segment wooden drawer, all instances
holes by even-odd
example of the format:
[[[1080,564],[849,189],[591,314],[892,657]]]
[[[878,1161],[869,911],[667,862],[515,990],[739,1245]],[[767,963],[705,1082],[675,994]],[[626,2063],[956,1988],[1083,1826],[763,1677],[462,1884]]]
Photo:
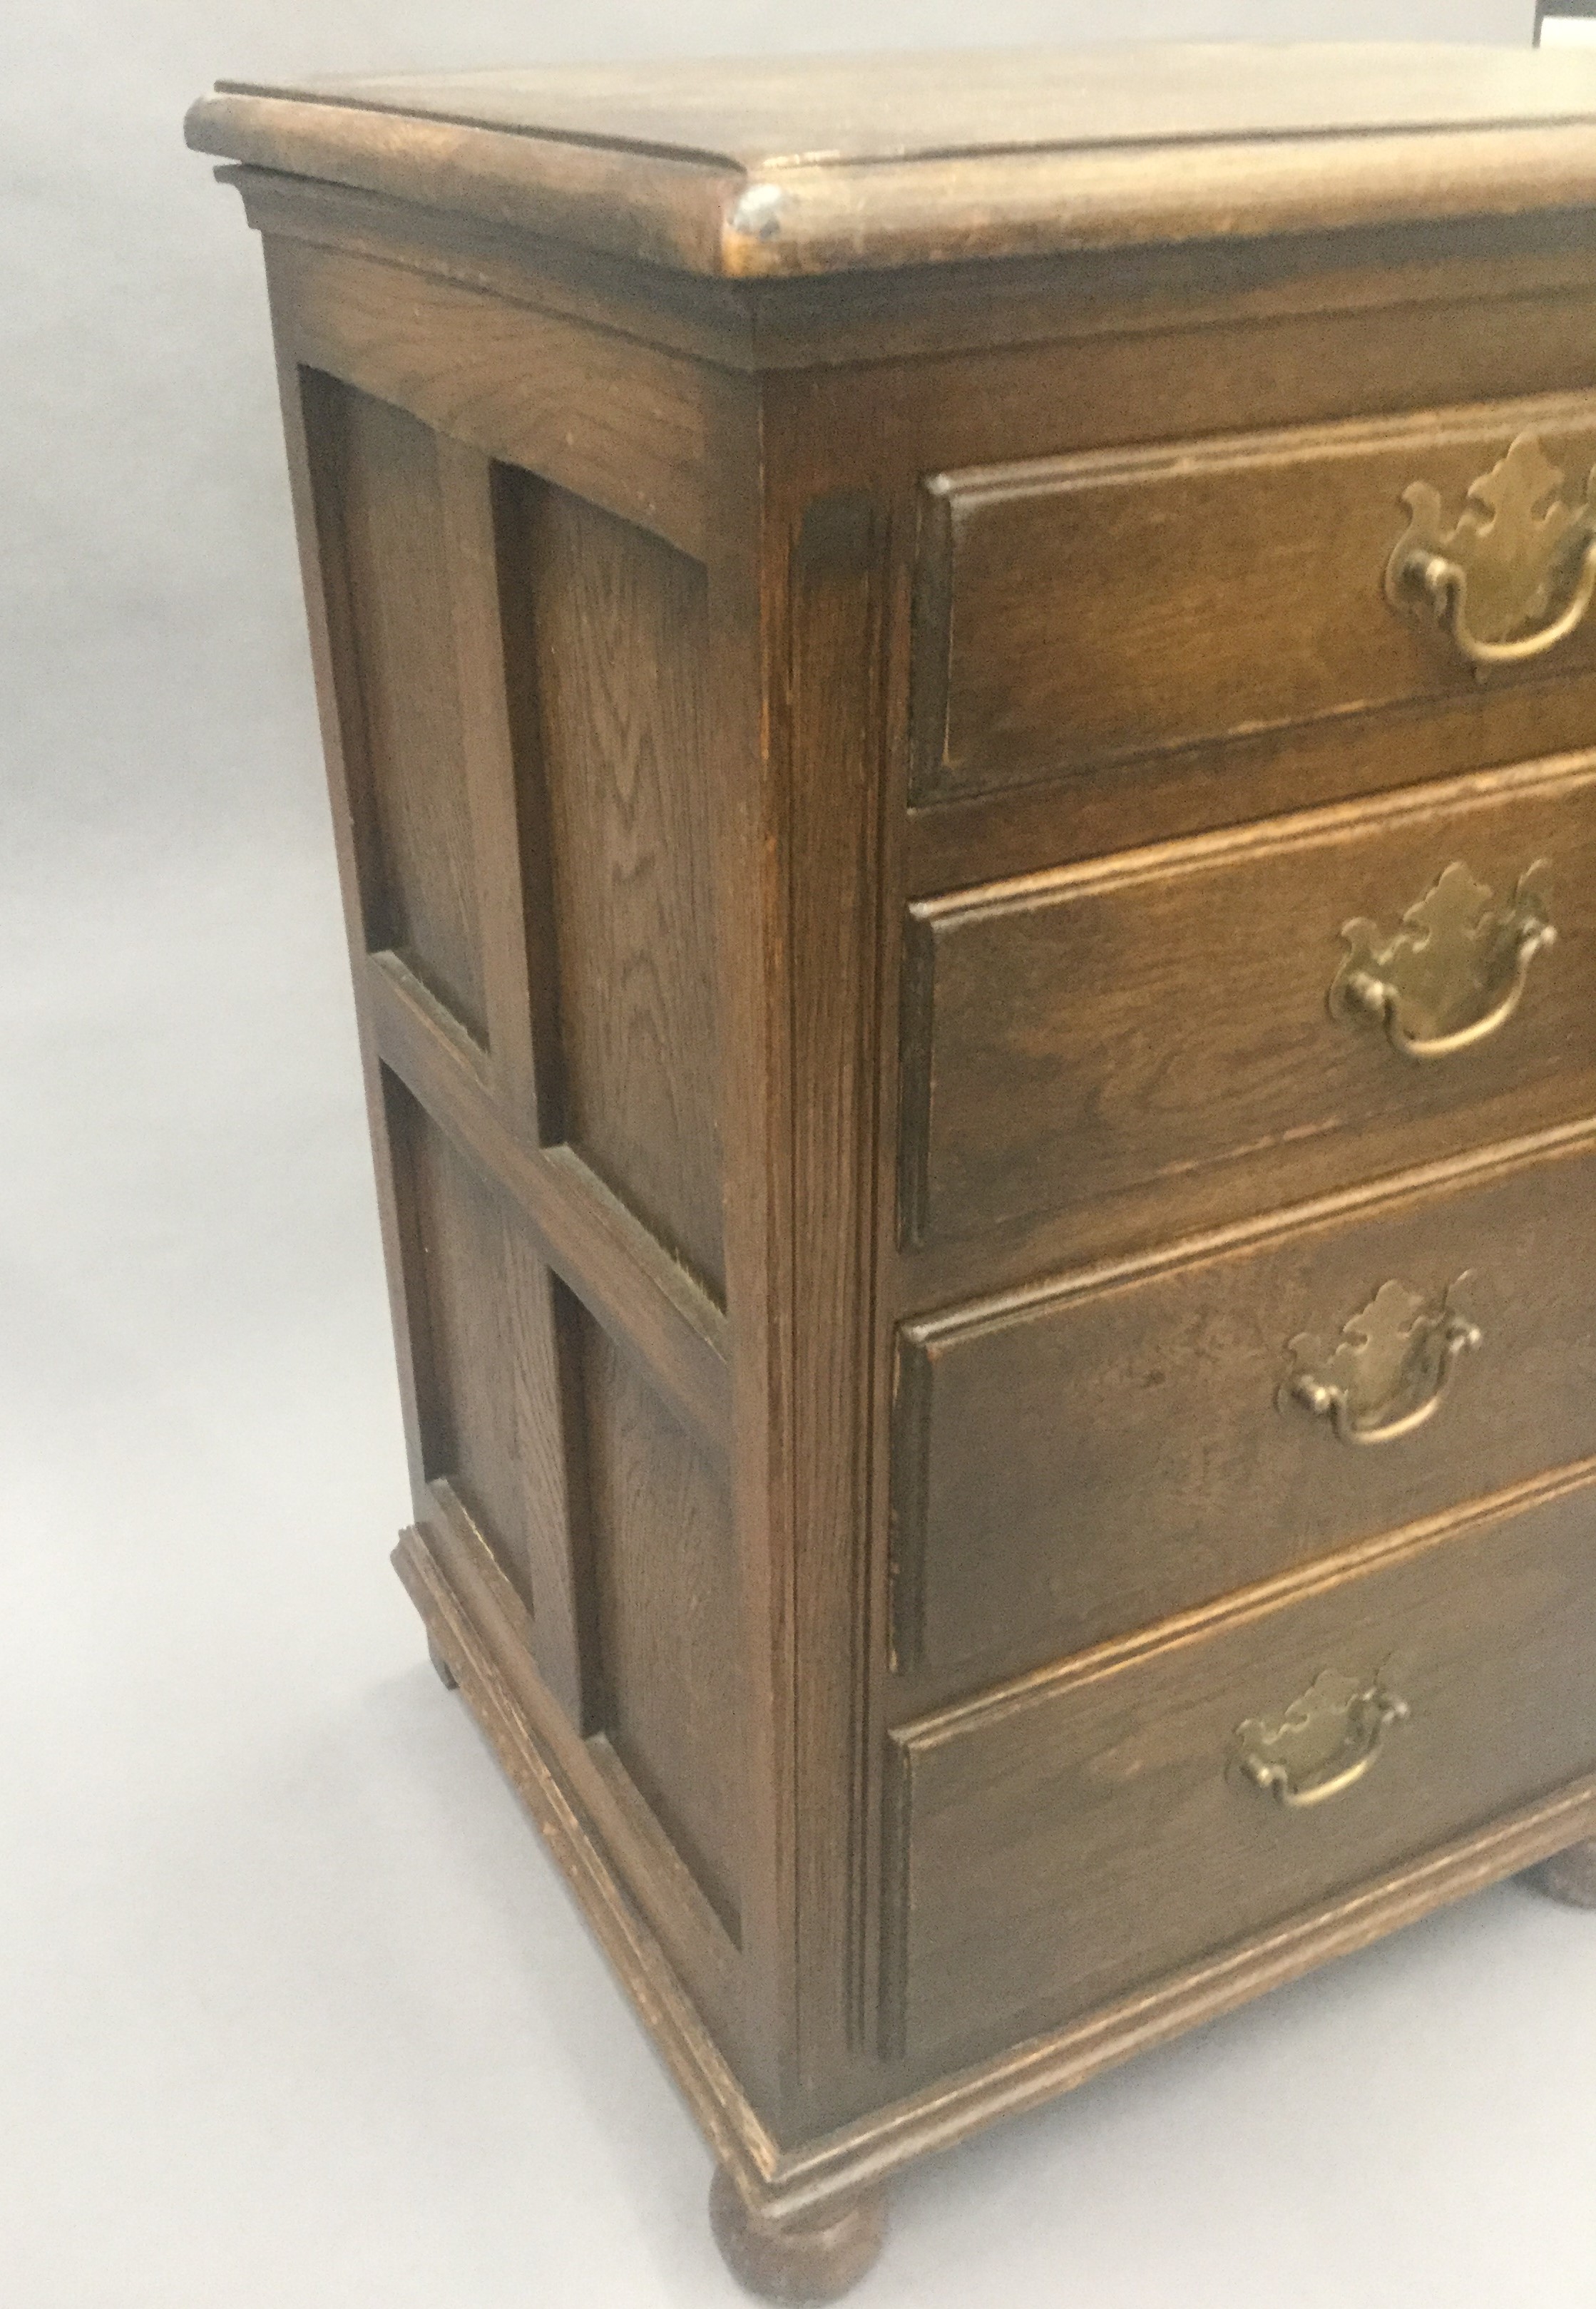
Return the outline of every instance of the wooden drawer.
[[[894,1544],[897,1658],[902,1667],[1017,1669],[1078,1650],[1596,1451],[1596,1329],[1587,1250],[1596,1211],[1596,1134],[1587,1123],[1548,1154],[1467,1168],[1440,1183],[1251,1228],[1243,1239],[1186,1246],[903,1327],[899,1345]],[[1345,1423],[1362,1434],[1430,1406],[1425,1423],[1374,1443],[1340,1440],[1331,1410],[1317,1414],[1290,1392],[1319,1374],[1349,1389]],[[1447,1332],[1470,1320],[1479,1343],[1448,1360]],[[1417,1295],[1413,1307],[1375,1300],[1388,1284]]]
[[[894,1734],[896,2012],[899,2050],[948,2056],[1056,2024],[1327,1899],[1596,1766],[1596,1496],[1587,1467],[1566,1489],[1488,1507],[1465,1526],[1419,1533],[1369,1567],[1275,1601],[1239,1604],[1219,1621],[1158,1644],[1084,1661],[911,1725]],[[1314,1719],[1297,1742],[1268,1738],[1297,1707]],[[1248,1778],[1245,1758],[1285,1775],[1279,1793]],[[1363,1762],[1366,1769],[1337,1794],[1323,1784]]]
[[[1565,476],[1565,499],[1577,506],[1596,448],[1596,399],[1584,395],[1084,454],[936,475],[924,484],[915,627],[913,800],[924,803],[1135,763],[1139,757],[1255,732],[1453,698],[1473,687],[1472,665],[1433,624],[1391,606],[1383,590],[1387,564],[1409,525],[1404,493],[1418,483],[1438,492],[1440,532],[1450,534],[1475,483],[1494,501],[1547,493],[1540,467],[1496,480],[1496,465],[1525,430]],[[1493,682],[1596,664],[1596,633],[1588,625],[1544,657],[1493,670]],[[1557,601],[1535,605],[1526,629],[1549,622]]]
[[[1093,1198],[1160,1184],[1178,1190],[1182,1219],[1212,1224],[1592,1110],[1596,1087],[1596,757],[1583,755],[1292,817],[916,904],[910,912],[901,1136],[903,1235],[913,1245],[1019,1226]],[[1403,989],[1387,1025],[1342,995],[1354,971]],[[1427,1059],[1410,1052],[1496,1016],[1502,1024],[1469,1046]],[[1556,944],[1540,944],[1542,915],[1555,926]]]

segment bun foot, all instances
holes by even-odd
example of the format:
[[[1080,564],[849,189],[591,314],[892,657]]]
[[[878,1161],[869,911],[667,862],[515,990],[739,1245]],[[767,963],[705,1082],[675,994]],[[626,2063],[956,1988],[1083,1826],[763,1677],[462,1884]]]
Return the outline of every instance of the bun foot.
[[[885,2235],[886,2202],[884,2191],[876,2188],[806,2216],[776,2220],[753,2210],[724,2169],[717,2169],[710,2188],[709,2219],[719,2250],[732,2273],[751,2293],[768,2301],[789,2304],[821,2303],[838,2298],[863,2277],[880,2254]]]
[[[1522,1881],[1539,1892],[1561,1903],[1581,1908],[1596,1909],[1596,1838],[1577,1843],[1523,1872]]]
[[[439,1680],[447,1690],[452,1691],[457,1689],[457,1680],[447,1659],[434,1639],[429,1635],[428,1643],[429,1658]]]

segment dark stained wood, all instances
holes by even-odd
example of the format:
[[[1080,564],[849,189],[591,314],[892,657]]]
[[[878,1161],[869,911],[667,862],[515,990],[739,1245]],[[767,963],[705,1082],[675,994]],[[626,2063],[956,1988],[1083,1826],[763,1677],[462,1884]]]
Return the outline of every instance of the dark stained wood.
[[[583,1324],[580,1356],[593,1561],[593,1604],[598,1628],[604,1726],[616,1754],[734,1938],[742,1869],[742,1829],[746,1808],[743,1755],[727,1734],[744,1712],[735,1638],[741,1603],[724,1474],[652,1392],[646,1380],[604,1333],[588,1320]]]
[[[898,1656],[902,1665],[1029,1666],[1223,1595],[1359,1540],[1596,1451],[1596,1343],[1583,1261],[1559,1258],[1555,1245],[1583,1241],[1596,1198],[1596,1154],[1588,1126],[1553,1153],[1472,1172],[1420,1195],[1400,1189],[1300,1225],[1283,1221],[1230,1247],[1191,1245],[906,1327],[901,1352],[896,1547]],[[1327,1420],[1277,1401],[1298,1335],[1336,1338],[1392,1279],[1440,1304],[1451,1284],[1484,1338],[1453,1371],[1445,1399],[1426,1426],[1399,1440],[1362,1448],[1338,1441]]]
[[[403,410],[314,375],[307,385],[329,571],[335,571],[340,628],[348,637],[346,748],[360,765],[359,810],[369,869],[364,895],[368,945],[397,951],[480,1044],[488,1042],[476,877],[451,615],[437,437]]]
[[[776,2220],[752,2205],[724,2166],[716,2166],[708,2200],[711,2227],[727,2264],[743,2287],[756,2296],[781,2303],[802,2304],[834,2300],[851,2289],[879,2259],[886,2231],[886,2197],[880,2189],[869,2190],[846,2201],[828,2205],[805,2218]]]
[[[996,307],[989,342],[947,365],[926,359],[862,361],[847,380],[854,422],[837,456],[889,436],[898,445],[892,468],[907,520],[917,516],[927,474],[1245,433],[1287,430],[1426,411],[1455,413],[1473,402],[1491,407],[1541,395],[1567,403],[1588,392],[1588,352],[1596,300],[1591,283],[1554,295],[1525,296],[1506,265],[1473,286],[1454,279],[1452,295],[1421,299],[1418,316],[1402,302],[1309,309],[1306,298],[1276,318],[1251,319],[1227,308],[1188,326],[1173,290],[1163,328],[1106,326],[1078,334],[1061,325],[1045,342],[1006,342]],[[1186,252],[1186,294],[1200,294],[1204,282],[1203,252]],[[829,405],[830,378],[815,371],[803,379],[814,403]],[[1116,824],[1131,825],[1128,786]],[[1401,532],[1401,509],[1394,507],[1389,542]],[[1378,592],[1383,558],[1370,578]]]
[[[702,734],[710,860],[716,895],[716,1008],[719,1031],[727,1405],[724,1451],[741,1612],[732,1636],[747,1711],[740,1732],[745,1788],[739,1909],[739,2088],[772,2116],[792,2099],[795,1815],[785,1793],[790,1786],[792,1622],[785,1558],[792,1480],[782,1420],[775,1409],[787,1385],[785,1215],[777,1185],[789,1123],[781,1050],[782,975],[768,966],[784,911],[776,840],[785,797],[767,771],[761,514],[764,406],[756,379],[711,371],[705,388],[710,435],[717,445],[708,480],[712,549],[706,562],[707,707]]]
[[[1065,778],[920,808],[909,813],[906,885],[912,896],[925,897],[1212,829],[1245,825],[1346,798],[1394,792],[1422,781],[1583,749],[1596,723],[1596,676],[1569,673],[1493,688],[1483,684],[1451,701],[1425,701],[1390,713],[1233,737],[1220,743],[1147,758],[1127,781]]]
[[[299,361],[405,409],[455,442],[534,471],[628,520],[642,523],[689,553],[703,553],[706,439],[701,376],[692,365],[610,330],[586,327],[411,272],[395,282],[392,268],[330,250],[284,242],[273,246],[269,261],[282,296],[294,302]]]
[[[516,657],[523,838],[548,912],[539,926],[534,976],[547,986],[540,1070],[540,1132],[545,1143],[568,1142],[718,1298],[724,1292],[715,884],[703,746],[707,648],[705,567],[569,493],[507,472],[500,496],[500,552],[507,582],[507,645]]]
[[[1352,224],[1371,217],[1439,216],[1588,204],[1593,190],[1587,121],[1596,115],[1596,74],[1581,53],[1342,45],[1283,54],[1265,45],[1166,46],[1123,50],[1001,51],[707,64],[698,60],[285,85],[226,83],[191,108],[186,133],[196,148],[279,170],[352,185],[706,273],[755,277],[1030,255],[1093,243],[1128,243]]]
[[[226,81],[221,88],[400,117],[490,127],[533,139],[544,134],[620,153],[674,152],[690,160],[729,161],[747,171],[915,160],[934,167],[955,156],[1006,159],[1023,147],[1076,154],[1126,143],[1215,142],[1297,133],[1360,134],[1596,115],[1596,72],[1584,57],[1557,58],[1457,46],[1333,44],[1282,52],[1268,47],[1158,43],[1127,56],[1113,49],[1019,48],[752,59],[647,59],[315,80],[300,86]]]
[[[539,1096],[533,1065],[533,991],[525,926],[526,903],[517,833],[516,787],[499,578],[494,497],[497,466],[481,453],[441,436],[436,437],[441,549],[446,568],[460,718],[460,747],[476,869],[476,906],[481,948],[484,1005],[492,1077],[502,1105],[517,1120],[536,1116]]]
[[[1416,480],[1436,487],[1454,520],[1470,484],[1496,463],[1518,431],[1533,428],[1577,502],[1596,454],[1596,403],[1588,399],[1216,439],[940,475],[926,484],[916,663],[916,802],[978,792],[1069,773],[1106,772],[1143,755],[1276,726],[1469,694],[1474,670],[1442,636],[1392,609],[1381,588],[1391,550],[1410,523],[1401,492]],[[1587,631],[1564,644],[1562,664],[1588,672],[1596,645]]]
[[[774,476],[780,523],[768,549],[780,556],[785,611],[775,680],[785,711],[772,735],[790,796],[785,866],[790,878],[791,1256],[795,1305],[837,1310],[829,1322],[805,1320],[793,1342],[791,1602],[801,1671],[794,1762],[794,1794],[804,1815],[827,1811],[826,1832],[801,1839],[796,1881],[804,1923],[796,2016],[801,2077],[819,2101],[859,2037],[862,1950],[874,1922],[861,1914],[869,1767],[857,1712],[872,1635],[867,1533],[879,1469],[869,1390],[859,1384],[873,1351],[874,1250],[882,1208],[877,1162],[879,886],[883,726],[879,618],[888,528],[875,494],[864,488],[816,490],[802,464]]]
[[[1524,402],[1589,422],[1596,234],[1589,129],[1556,65],[1483,60],[1331,92],[1324,59],[1260,62],[1167,139],[1229,52],[1137,94],[1106,60],[1024,99],[1049,134],[1027,151],[854,151],[872,104],[914,144],[903,71],[986,130],[947,66],[846,66],[762,68],[744,83],[795,132],[756,147],[637,149],[615,81],[592,80],[597,142],[303,97],[223,98],[195,129],[237,153],[268,267],[393,1297],[415,1509],[396,1560],[435,1644],[533,1810],[731,2178],[729,2243],[824,2230],[896,2166],[1474,1888],[1596,1835],[1596,1774],[1574,1724],[1589,1610],[1592,1154],[1590,644],[1578,637],[1533,673],[1477,684],[1383,608],[1379,577],[1407,479],[1472,480]],[[1455,853],[1503,895],[1531,849],[1550,851],[1558,947],[1537,961],[1519,1014],[1458,1071],[1413,1069],[1323,1011],[1348,914],[1394,922]],[[1421,1708],[1277,1869],[1253,1853],[1223,1895],[1208,1730],[1291,1705],[1344,1635],[1361,1675],[1413,1649]],[[1482,1335],[1432,1423],[1365,1451],[1276,1396],[1296,1331],[1333,1332],[1393,1275],[1437,1292],[1461,1273]],[[941,474],[968,532],[950,558],[956,760],[988,790],[911,800],[941,646],[925,480]],[[729,81],[696,66],[691,105],[723,103]],[[924,1239],[898,1244],[900,1168]],[[1401,121],[1416,89],[1451,122]],[[1189,1831],[1209,1872],[1184,1900]],[[1371,90],[1385,113],[1337,136]]]
[[[583,1577],[569,1632],[582,1668],[579,1692],[550,1652],[558,1613],[526,1609],[538,1569],[516,1582],[513,1552],[496,1552],[481,1526],[485,1466],[498,1495],[496,1522],[529,1518],[528,1551],[575,1567],[585,1559],[586,1403],[566,1426],[568,1514],[546,1513],[524,1488],[531,1457],[519,1440],[503,1452],[517,1341],[533,1338],[545,1304],[569,1335],[550,1267],[601,1319],[616,1326],[715,1466],[726,1449],[729,1388],[724,1312],[568,1147],[541,1147],[526,1063],[534,1007],[518,926],[526,914],[506,657],[505,589],[498,549],[495,458],[474,445],[441,435],[413,470],[439,481],[426,534],[445,566],[426,643],[456,678],[464,709],[431,773],[457,776],[474,826],[494,829],[492,845],[473,842],[478,921],[491,926],[496,948],[485,976],[504,1000],[502,1047],[488,1051],[368,916],[364,892],[379,885],[363,751],[364,706],[347,566],[341,553],[323,411],[349,390],[308,358],[340,324],[319,304],[302,332],[296,303],[302,277],[273,263],[271,272],[287,421],[346,900],[395,1307],[418,1526],[480,1626],[495,1630],[497,1674],[531,1714],[565,1784],[580,1783],[585,1819],[615,1858],[716,2037],[758,2078],[763,2053],[750,2037],[733,1942],[604,1730],[580,1731],[604,1720],[603,1673],[588,1678],[587,1634],[597,1637],[594,1580]],[[445,1174],[465,1180],[481,1225],[453,1228],[454,1428],[439,1424],[424,1221],[389,1116],[410,1099]],[[348,316],[351,358],[333,346],[334,368],[358,368],[369,313],[358,298]],[[462,1404],[476,1477],[457,1490],[450,1469]],[[421,365],[437,376],[461,350],[432,339]],[[402,566],[375,574],[389,585],[410,584]],[[507,1235],[497,1239],[485,1213],[499,1211]],[[606,349],[589,331],[597,371]]]
[[[595,1933],[633,1995],[649,2011],[651,2033],[713,2144],[758,2186],[779,2169],[777,2146],[728,2064],[728,2054],[746,2067],[736,1951],[671,1842],[602,1737],[580,1741],[533,1668],[525,1649],[480,1583],[479,1571],[442,1522],[430,1518],[402,1534],[393,1561],[429,1632],[454,1668],[459,1688],[538,1823]]]
[[[908,1727],[896,1735],[902,1780],[903,2043],[913,2054],[954,2054],[1050,2025],[1287,1917],[1593,1767],[1596,1728],[1584,1698],[1596,1668],[1596,1507],[1588,1465],[1583,1483],[1542,1503],[1482,1509],[1462,1527],[1431,1529],[1383,1563],[1253,1607],[1243,1597],[1208,1627],[1102,1663],[1090,1658]],[[1411,1714],[1389,1730],[1365,1777],[1311,1810],[1294,1813],[1235,1770],[1236,1733],[1248,1718],[1279,1719],[1330,1667],[1400,1695]]]
[[[639,1221],[568,1148],[534,1149],[516,1137],[476,1078],[464,1037],[448,1033],[447,1014],[428,1003],[426,990],[387,955],[370,964],[366,992],[374,1036],[385,1061],[429,1111],[444,1119],[451,1136],[514,1195],[544,1258],[587,1306],[638,1345],[677,1409],[708,1436],[723,1444],[729,1414],[725,1315]]]
[[[1334,809],[917,904],[910,911],[904,1029],[903,1232],[910,1242],[974,1234],[1134,1188],[1162,1187],[1164,1225],[1221,1222],[1273,1202],[1437,1159],[1463,1146],[1584,1114],[1596,1101],[1596,763],[1587,756],[1405,793],[1355,810]],[[1449,1059],[1417,1065],[1394,1052],[1377,1024],[1333,1018],[1325,999],[1347,953],[1343,924],[1369,918],[1391,938],[1450,863],[1462,861],[1504,908],[1527,869],[1542,864],[1558,943],[1534,964],[1521,1007],[1493,1038]]]
[[[940,264],[895,274],[739,281],[706,279],[341,185],[291,179],[270,169],[218,168],[217,178],[239,186],[250,223],[271,236],[381,260],[524,304],[638,335],[662,347],[750,372],[1090,336],[1167,333],[1176,316],[1187,327],[1253,317],[1512,298],[1546,300],[1585,292],[1596,221],[1584,211],[1370,227],[1337,236],[1333,263],[1322,232],[1077,253],[1037,260]]]
[[[535,1821],[700,2126],[749,2197],[772,2219],[786,2219],[857,2195],[863,2187],[998,2120],[1036,2107],[1132,2056],[1233,2011],[1249,2000],[1567,1847],[1596,1828],[1596,1774],[1499,1817],[1264,1933],[1248,1938],[1062,2028],[916,2086],[897,2067],[901,2091],[894,2102],[785,2147],[772,2136],[706,2029],[654,1915],[641,1915],[628,1888],[636,1885],[651,1912],[661,1890],[658,1871],[641,1871],[626,1844],[573,1809],[557,1729],[537,1713],[537,1687],[512,1692],[490,1617],[463,1596],[420,1530],[403,1534],[394,1562],[426,1624],[461,1662],[464,1692]]]
[[[528,1639],[542,1674],[576,1724],[586,1730],[594,1716],[591,1581],[587,1575],[585,1474],[576,1366],[575,1311],[560,1286],[534,1254],[530,1235],[500,1190],[470,1167],[396,1081],[390,1094],[390,1129],[398,1186],[420,1269],[410,1285],[422,1405],[423,1460],[429,1483],[443,1480],[485,1542],[530,1615]]]

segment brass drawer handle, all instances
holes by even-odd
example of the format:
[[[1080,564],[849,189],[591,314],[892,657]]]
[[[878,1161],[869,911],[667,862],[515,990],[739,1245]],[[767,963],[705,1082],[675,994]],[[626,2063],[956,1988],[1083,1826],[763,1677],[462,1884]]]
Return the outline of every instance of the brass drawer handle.
[[[1366,1683],[1333,1670],[1325,1670],[1277,1722],[1251,1717],[1235,1734],[1236,1765],[1247,1782],[1290,1810],[1308,1809],[1341,1793],[1361,1778],[1376,1760],[1386,1730],[1410,1718],[1409,1702],[1386,1688],[1378,1677]]]
[[[1368,1019],[1382,1025],[1392,1048],[1410,1061],[1428,1062],[1462,1053],[1492,1037],[1511,1019],[1522,1001],[1531,964],[1557,940],[1537,882],[1547,863],[1539,860],[1522,875],[1508,905],[1492,910],[1492,893],[1460,861],[1450,862],[1428,892],[1404,912],[1401,928],[1387,941],[1374,921],[1361,918],[1347,922],[1340,932],[1348,951],[1328,991],[1330,1015],[1340,1021]]]
[[[1588,478],[1583,499],[1572,504],[1562,495],[1563,473],[1548,460],[1535,434],[1519,433],[1496,467],[1470,483],[1461,516],[1453,530],[1443,531],[1440,496],[1430,483],[1416,481],[1401,494],[1411,520],[1387,563],[1384,591],[1392,606],[1408,612],[1428,612],[1476,672],[1539,658],[1576,630],[1596,594],[1596,468]],[[1557,592],[1571,586],[1562,609],[1548,615]],[[1544,620],[1528,634],[1518,630],[1535,617]]]
[[[1386,1281],[1368,1305],[1349,1319],[1333,1345],[1305,1332],[1289,1341],[1288,1350],[1297,1367],[1279,1390],[1282,1409],[1294,1403],[1329,1421],[1339,1441],[1358,1447],[1397,1441],[1426,1424],[1440,1407],[1459,1359],[1482,1344],[1480,1328],[1452,1304],[1452,1294],[1467,1277],[1459,1277],[1436,1306],[1399,1281]]]

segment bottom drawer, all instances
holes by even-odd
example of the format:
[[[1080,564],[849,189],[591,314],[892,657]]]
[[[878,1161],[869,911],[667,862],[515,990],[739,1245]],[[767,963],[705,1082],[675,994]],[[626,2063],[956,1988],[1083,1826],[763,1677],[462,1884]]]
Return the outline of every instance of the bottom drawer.
[[[1084,1657],[898,1729],[892,1736],[898,1911],[890,1947],[898,2052],[969,2056],[1066,2020],[1315,1905],[1596,1767],[1596,1470],[1588,1463],[1560,1483],[1504,1496],[1441,1526],[1419,1527],[1374,1561],[1205,1619],[1201,1628]]]

